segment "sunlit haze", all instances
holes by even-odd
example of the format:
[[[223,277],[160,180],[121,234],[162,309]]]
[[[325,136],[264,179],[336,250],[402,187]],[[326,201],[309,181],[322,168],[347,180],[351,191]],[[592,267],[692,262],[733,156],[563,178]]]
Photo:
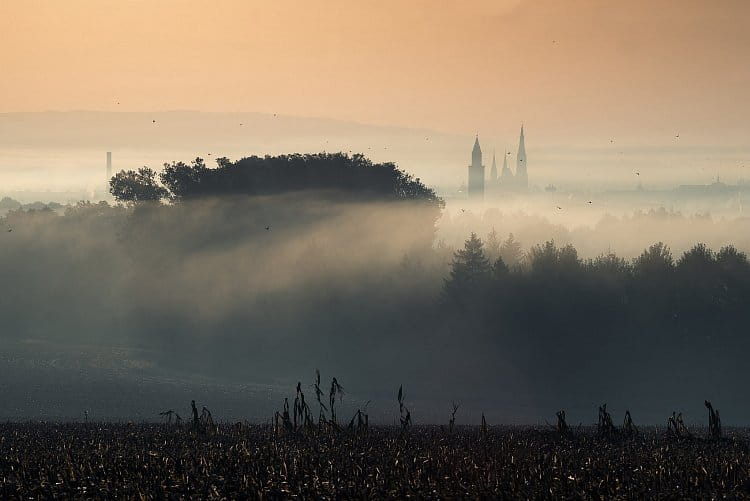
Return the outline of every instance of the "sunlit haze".
[[[750,68],[740,47],[750,46],[750,4],[741,0],[604,2],[596,0],[408,1],[328,1],[321,3],[287,1],[71,1],[59,2],[5,0],[0,7],[0,68],[0,113],[86,110],[153,113],[174,110],[213,112],[252,112],[289,117],[314,117],[381,126],[419,129],[414,138],[437,133],[431,144],[396,144],[388,154],[382,149],[403,133],[390,130],[355,138],[343,123],[333,135],[280,127],[273,142],[231,130],[220,153],[236,157],[285,151],[353,150],[395,162],[433,185],[453,189],[462,183],[473,137],[478,132],[486,153],[507,148],[515,152],[520,123],[527,127],[531,183],[541,187],[550,183],[589,188],[634,187],[633,170],[643,170],[643,183],[670,188],[683,183],[710,183],[718,174],[731,182],[750,177],[748,157]],[[73,186],[84,190],[96,183],[103,153],[117,144],[116,165],[130,168],[202,154],[191,137],[150,154],[143,153],[144,135],[170,134],[166,122],[160,130],[147,129],[152,121],[144,115],[141,130],[133,126],[117,137],[79,138],[68,128],[65,140],[77,146],[78,154],[7,125],[13,116],[0,116],[0,182],[15,189]],[[112,136],[120,132],[117,115],[101,119]],[[211,138],[200,145],[210,152],[223,144]],[[217,125],[208,120],[203,127],[211,133]]]

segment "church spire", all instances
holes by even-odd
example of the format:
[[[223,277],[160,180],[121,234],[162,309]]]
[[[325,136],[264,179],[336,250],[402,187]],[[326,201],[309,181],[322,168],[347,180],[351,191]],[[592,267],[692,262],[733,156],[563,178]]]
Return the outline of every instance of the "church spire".
[[[528,189],[527,159],[526,155],[525,146],[524,127],[522,122],[520,134],[518,151],[516,161],[516,173],[515,178],[518,187],[522,189]]]
[[[484,165],[482,165],[482,153],[477,134],[472,151],[472,162],[469,168],[468,190],[470,198],[481,199],[484,197],[485,169]]]

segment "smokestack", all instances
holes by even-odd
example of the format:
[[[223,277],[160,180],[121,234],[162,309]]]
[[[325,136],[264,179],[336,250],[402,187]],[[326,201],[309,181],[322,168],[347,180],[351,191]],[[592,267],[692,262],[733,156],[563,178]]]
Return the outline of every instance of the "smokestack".
[[[106,182],[109,186],[109,182],[112,176],[112,154],[111,152],[107,152],[106,175]]]

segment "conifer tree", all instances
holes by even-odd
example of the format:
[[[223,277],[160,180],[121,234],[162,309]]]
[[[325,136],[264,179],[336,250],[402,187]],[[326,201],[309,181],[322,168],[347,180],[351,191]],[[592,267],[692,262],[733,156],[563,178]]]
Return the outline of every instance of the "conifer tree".
[[[456,297],[476,292],[488,283],[491,274],[492,268],[489,261],[484,253],[482,240],[474,233],[471,233],[470,238],[465,241],[464,249],[457,250],[454,254],[450,276],[446,281],[446,291],[449,296]]]

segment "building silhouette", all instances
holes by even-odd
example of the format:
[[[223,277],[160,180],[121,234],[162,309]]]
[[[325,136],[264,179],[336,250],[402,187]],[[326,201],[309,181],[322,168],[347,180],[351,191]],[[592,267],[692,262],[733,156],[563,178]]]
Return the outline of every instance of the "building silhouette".
[[[518,151],[516,159],[516,173],[514,179],[514,184],[517,189],[525,190],[528,189],[528,179],[525,144],[524,131],[523,124],[521,127]]]
[[[106,183],[108,187],[109,183],[109,182],[112,176],[112,153],[107,151],[106,156]]]
[[[484,198],[485,182],[485,168],[482,162],[482,152],[477,135],[472,152],[472,162],[468,169],[468,194],[469,198],[480,200]]]
[[[468,194],[471,199],[483,199],[485,194],[485,187],[489,193],[504,191],[528,191],[528,176],[524,129],[522,124],[520,132],[518,151],[516,157],[515,175],[508,165],[508,157],[511,153],[504,150],[502,169],[498,177],[496,158],[494,151],[490,175],[485,184],[485,168],[482,164],[482,153],[478,138],[476,137],[472,153],[472,162],[468,169]]]

